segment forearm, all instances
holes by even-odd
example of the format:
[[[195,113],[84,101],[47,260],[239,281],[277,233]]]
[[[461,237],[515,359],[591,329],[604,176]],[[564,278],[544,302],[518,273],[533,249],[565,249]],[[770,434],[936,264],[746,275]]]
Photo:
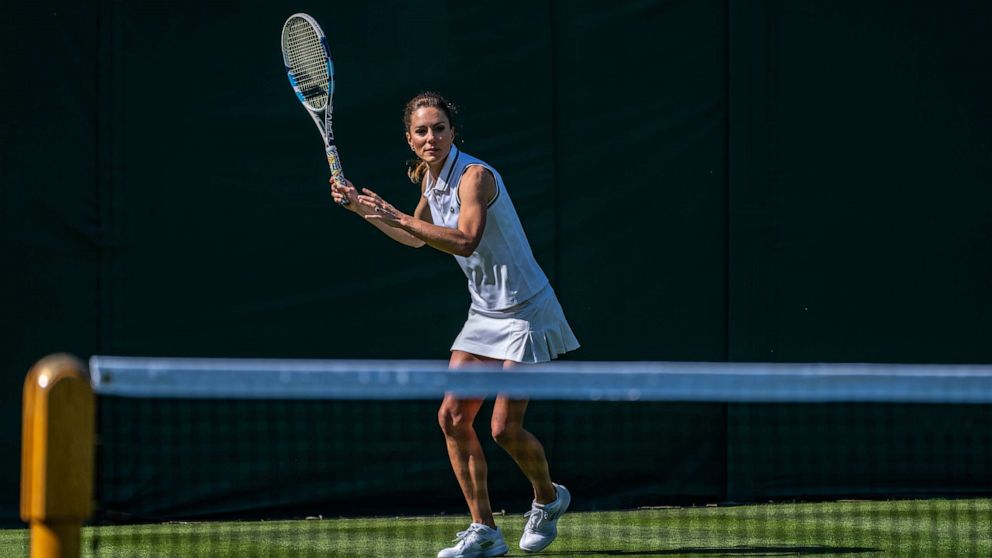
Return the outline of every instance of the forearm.
[[[361,203],[362,196],[359,196],[353,184],[346,180],[346,186],[339,186],[331,179],[332,198],[336,204],[341,204],[344,199],[350,202],[346,207],[350,211],[371,224],[392,239],[407,246],[418,248],[423,246],[424,242],[401,229],[385,224],[382,220],[369,219],[371,207],[366,204]]]
[[[404,214],[370,190],[362,189],[366,194],[358,196],[357,199],[361,205],[364,218],[395,240],[409,246],[418,247],[426,244],[440,251],[454,255],[469,256],[474,252],[481,238],[481,232],[484,226],[484,215],[478,227],[478,234],[474,236],[463,231],[461,226],[457,228],[451,228],[435,225],[420,216],[430,215],[425,202],[421,201],[413,215]]]
[[[424,246],[425,242],[403,229],[387,225],[381,221],[375,220],[366,220],[376,228],[392,239],[404,245],[415,248],[419,248]]]
[[[439,226],[411,217],[403,220],[400,224],[401,229],[414,238],[438,250],[452,255],[469,256],[474,252],[477,244],[467,235],[458,229]]]

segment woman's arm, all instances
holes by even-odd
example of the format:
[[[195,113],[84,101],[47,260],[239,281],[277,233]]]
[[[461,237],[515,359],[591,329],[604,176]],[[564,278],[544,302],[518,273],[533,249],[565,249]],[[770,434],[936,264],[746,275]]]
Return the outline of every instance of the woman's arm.
[[[490,171],[480,166],[471,166],[464,172],[459,184],[461,207],[457,228],[438,226],[419,218],[401,213],[372,191],[364,190],[366,195],[358,195],[358,201],[369,210],[365,215],[366,219],[373,223],[378,222],[403,231],[434,248],[447,253],[466,257],[471,255],[478,246],[485,228],[488,201],[496,194],[495,179]]]
[[[359,203],[359,195],[353,184],[346,179],[346,186],[339,189],[331,179],[332,197],[335,203],[339,203],[342,198],[348,199],[350,203],[343,207],[363,217],[375,210]],[[416,248],[422,247],[425,243],[421,240],[411,235],[404,230],[389,226],[378,220],[365,220],[394,240],[404,245]],[[426,208],[427,219],[430,220],[430,213],[425,200],[422,195],[414,215],[422,214]],[[371,195],[371,191],[363,188],[364,192]]]

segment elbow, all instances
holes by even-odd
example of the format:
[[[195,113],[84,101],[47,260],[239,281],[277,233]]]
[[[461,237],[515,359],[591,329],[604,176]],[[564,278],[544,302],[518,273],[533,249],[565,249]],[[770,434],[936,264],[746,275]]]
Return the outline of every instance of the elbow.
[[[466,240],[468,241],[459,244],[454,254],[463,257],[470,257],[476,250],[478,246],[479,242],[478,240]]]

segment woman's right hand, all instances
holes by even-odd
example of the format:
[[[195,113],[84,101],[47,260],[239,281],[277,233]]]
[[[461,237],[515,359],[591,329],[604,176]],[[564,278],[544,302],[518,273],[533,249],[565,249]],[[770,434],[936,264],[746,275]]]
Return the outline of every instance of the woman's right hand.
[[[335,204],[355,213],[361,214],[363,213],[361,204],[358,201],[358,192],[354,185],[348,180],[344,178],[345,186],[337,186],[332,177],[329,181],[331,185],[331,196]],[[347,205],[342,205],[343,199],[348,201]]]

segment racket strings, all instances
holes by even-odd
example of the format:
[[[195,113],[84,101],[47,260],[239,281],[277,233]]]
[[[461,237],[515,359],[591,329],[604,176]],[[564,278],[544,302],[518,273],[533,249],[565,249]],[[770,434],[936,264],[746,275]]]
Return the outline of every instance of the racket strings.
[[[317,33],[309,23],[302,19],[296,19],[287,23],[286,42],[286,51],[290,68],[295,78],[301,94],[308,103],[318,110],[324,108],[327,101],[329,80],[326,53]]]

